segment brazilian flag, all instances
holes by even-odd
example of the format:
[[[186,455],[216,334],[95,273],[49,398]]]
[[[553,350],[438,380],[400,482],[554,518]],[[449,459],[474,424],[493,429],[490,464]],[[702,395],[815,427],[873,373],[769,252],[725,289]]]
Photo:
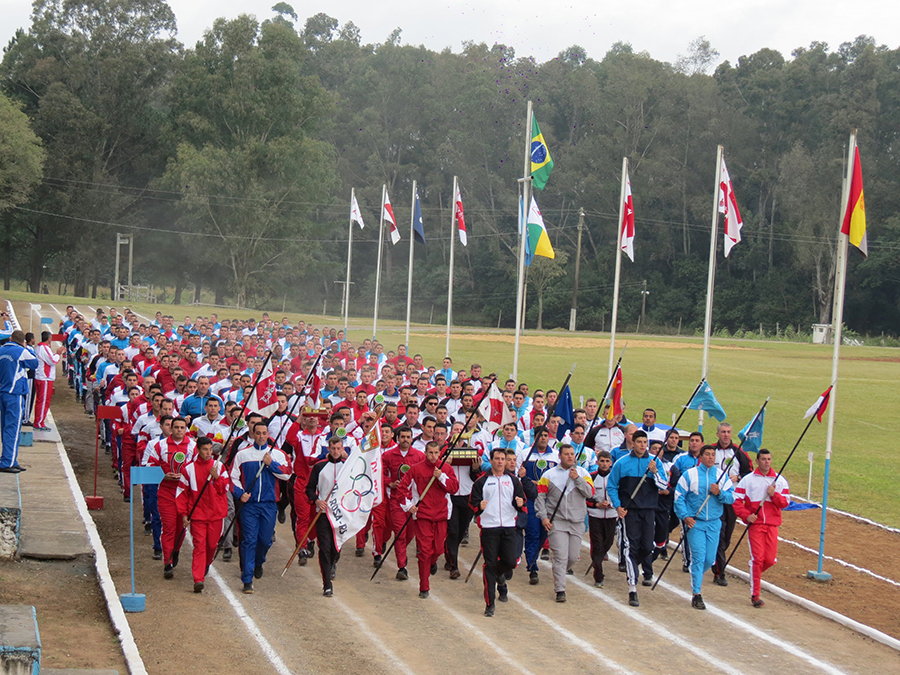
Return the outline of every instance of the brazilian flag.
[[[533,187],[542,190],[545,186],[548,180],[553,167],[553,162],[537,121],[533,114],[532,121],[531,160],[531,165],[532,183]]]

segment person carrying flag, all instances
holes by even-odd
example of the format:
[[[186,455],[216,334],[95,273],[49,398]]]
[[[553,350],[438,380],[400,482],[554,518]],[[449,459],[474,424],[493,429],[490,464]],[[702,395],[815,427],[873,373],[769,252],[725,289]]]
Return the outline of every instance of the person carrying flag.
[[[729,474],[729,478],[737,480],[753,472],[753,466],[747,454],[738,446],[732,442],[732,428],[730,424],[723,422],[717,426],[717,441],[714,446],[716,450],[716,463],[719,468]],[[725,588],[728,584],[724,568],[737,518],[733,507],[730,503],[724,506],[722,515],[723,525],[721,530],[718,551],[713,569],[715,575],[714,583]]]
[[[718,548],[719,534],[723,526],[722,513],[725,505],[733,504],[735,500],[734,487],[730,480],[716,464],[716,447],[711,445],[704,445],[700,451],[700,464],[687,470],[678,481],[675,492],[674,510],[686,529],[685,536],[690,545],[691,553],[691,563],[692,607],[699,610],[706,608],[701,595],[703,574],[713,566]]]
[[[340,557],[340,552],[335,545],[334,532],[328,517],[323,517],[328,507],[327,502],[336,485],[343,463],[348,457],[342,438],[334,434],[328,441],[328,455],[312,468],[305,490],[306,498],[321,515],[316,518],[316,528],[319,545],[318,557],[323,583],[323,596],[333,597],[333,580],[336,574],[336,567]]]
[[[749,525],[748,540],[750,548],[751,604],[759,609],[765,604],[760,597],[761,574],[777,562],[778,528],[782,521],[782,510],[790,504],[790,495],[788,481],[772,469],[772,455],[768,449],[762,448],[758,452],[756,470],[742,478],[735,489],[734,509],[737,516]]]

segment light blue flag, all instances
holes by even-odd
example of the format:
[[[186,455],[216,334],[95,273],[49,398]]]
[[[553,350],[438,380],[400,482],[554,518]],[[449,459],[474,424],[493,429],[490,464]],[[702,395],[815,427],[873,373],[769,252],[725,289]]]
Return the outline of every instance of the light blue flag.
[[[737,434],[742,443],[741,447],[744,451],[758,453],[762,445],[765,409],[763,409]]]
[[[721,422],[726,419],[726,414],[724,410],[717,400],[711,387],[708,382],[704,382],[704,384],[691,400],[687,407],[689,409],[704,411]]]

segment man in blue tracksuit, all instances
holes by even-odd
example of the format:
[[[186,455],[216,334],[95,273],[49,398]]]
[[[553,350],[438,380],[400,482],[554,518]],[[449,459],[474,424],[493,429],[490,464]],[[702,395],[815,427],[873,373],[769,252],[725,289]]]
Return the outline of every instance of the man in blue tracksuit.
[[[291,471],[289,461],[281,451],[268,444],[268,428],[264,422],[256,422],[252,429],[253,444],[238,451],[234,459],[231,472],[234,499],[241,504],[238,515],[241,529],[241,576],[244,593],[253,593],[253,578],[263,577],[263,565],[272,542],[277,514],[277,504],[279,497],[278,480],[288,481]]]
[[[618,514],[617,533],[621,554],[625,560],[629,592],[629,605],[639,607],[636,587],[638,572],[642,562],[653,550],[656,514],[659,491],[668,488],[668,480],[661,462],[650,456],[647,451],[648,443],[646,432],[637,429],[632,437],[634,447],[628,454],[621,457],[613,466],[607,485],[608,497]],[[643,585],[650,586],[652,582],[652,571],[650,577],[644,576]]]
[[[687,530],[686,534],[691,550],[692,607],[703,610],[705,606],[701,594],[703,574],[712,567],[716,559],[722,524],[723,505],[734,503],[734,489],[729,477],[716,466],[716,447],[711,445],[704,445],[700,452],[700,464],[684,473],[676,486],[674,508],[676,514]]]
[[[0,455],[0,471],[7,473],[16,473],[26,470],[17,463],[20,429],[23,421],[28,391],[27,371],[38,369],[39,363],[34,353],[25,347],[25,333],[20,330],[13,330],[9,340],[0,349],[0,430],[2,430],[2,455]]]

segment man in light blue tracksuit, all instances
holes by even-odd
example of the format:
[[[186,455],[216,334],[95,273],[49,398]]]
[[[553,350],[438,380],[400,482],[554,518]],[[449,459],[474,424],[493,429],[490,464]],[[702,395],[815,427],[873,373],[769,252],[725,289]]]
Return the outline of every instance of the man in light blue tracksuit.
[[[705,606],[701,594],[703,574],[715,564],[722,522],[723,504],[734,504],[734,487],[727,475],[716,466],[715,457],[716,451],[713,445],[704,445],[700,452],[700,464],[684,473],[676,486],[674,506],[675,513],[687,529],[686,535],[691,551],[692,607],[703,610]]]
[[[0,455],[0,471],[7,473],[16,473],[26,470],[17,463],[20,430],[24,417],[28,387],[27,371],[38,369],[39,363],[33,352],[25,347],[25,333],[20,330],[13,330],[9,340],[0,349],[0,429],[2,429],[2,455]]]

